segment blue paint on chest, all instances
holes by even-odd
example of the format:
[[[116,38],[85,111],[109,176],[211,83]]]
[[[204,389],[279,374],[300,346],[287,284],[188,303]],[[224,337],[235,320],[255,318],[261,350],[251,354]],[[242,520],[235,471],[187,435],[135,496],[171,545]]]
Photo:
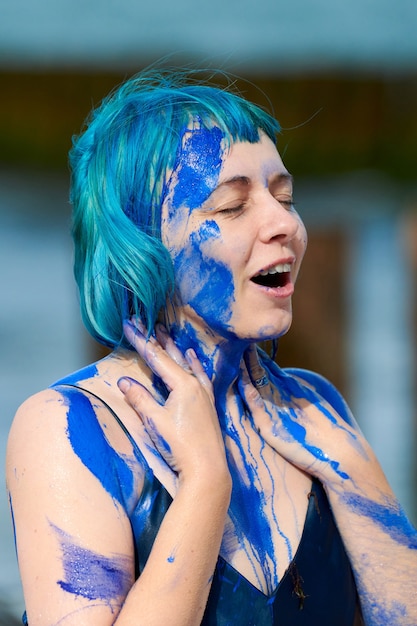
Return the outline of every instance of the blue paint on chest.
[[[249,541],[252,549],[263,569],[270,590],[274,589],[278,583],[277,567],[272,538],[271,521],[265,512],[265,496],[261,488],[259,488],[258,463],[262,462],[262,458],[257,460],[253,455],[247,459],[243,443],[233,425],[229,425],[224,429],[240,451],[240,457],[243,463],[243,470],[246,475],[242,475],[242,468],[237,467],[232,456],[226,451],[233,484],[232,495],[229,511],[229,515],[234,523],[236,535],[241,546],[245,546],[245,541]],[[239,413],[244,420],[244,410],[242,402],[237,397]],[[225,414],[225,407],[217,406],[220,417]],[[223,545],[227,552],[227,537],[224,536]],[[252,559],[254,555],[248,554],[248,558]],[[233,541],[233,537],[228,539]],[[254,563],[254,572],[256,567]]]
[[[108,602],[121,601],[126,595],[131,584],[131,560],[123,555],[112,557],[107,557],[80,546],[67,534],[60,529],[52,525],[53,529],[59,537],[62,556],[62,564],[64,572],[64,579],[57,581],[61,588],[71,594],[93,600],[101,600]]]
[[[135,495],[133,489],[134,484],[132,471],[127,463],[110,445],[98,421],[93,407],[89,399],[78,390],[69,388],[65,390],[64,398],[68,407],[67,414],[67,433],[74,452],[82,462],[100,482],[104,489],[116,500],[124,506]]]
[[[206,200],[216,187],[222,163],[222,149],[223,133],[217,126],[210,129],[202,128],[186,131],[184,143],[174,168],[178,174],[178,179],[174,191],[172,203],[174,209],[183,206],[187,206],[191,209],[198,207]]]

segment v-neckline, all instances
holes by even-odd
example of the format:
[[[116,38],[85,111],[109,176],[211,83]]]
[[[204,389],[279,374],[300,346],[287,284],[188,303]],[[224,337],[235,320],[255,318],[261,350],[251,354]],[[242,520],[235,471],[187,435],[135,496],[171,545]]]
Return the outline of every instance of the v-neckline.
[[[286,578],[290,575],[290,571],[301,551],[307,531],[307,522],[316,506],[314,500],[317,496],[316,492],[317,486],[315,480],[312,480],[311,489],[310,493],[313,497],[310,496],[304,521],[303,528],[299,542],[294,555],[280,580],[274,590],[269,593],[264,592],[247,578],[243,573],[232,565],[226,558],[219,554],[219,558],[225,565],[228,568],[237,574],[242,579],[254,590],[266,599],[271,600],[275,597],[278,592],[280,587],[284,582]],[[165,489],[165,488],[161,482],[161,486]],[[159,482],[160,482],[158,478],[154,477]]]

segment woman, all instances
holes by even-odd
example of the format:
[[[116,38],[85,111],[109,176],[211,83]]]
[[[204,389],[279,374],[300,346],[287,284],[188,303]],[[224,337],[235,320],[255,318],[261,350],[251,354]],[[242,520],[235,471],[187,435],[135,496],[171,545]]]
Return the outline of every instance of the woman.
[[[257,342],[276,339],[290,329],[291,297],[308,238],[293,205],[292,179],[274,146],[279,124],[265,112],[230,91],[199,84],[192,73],[148,72],[134,77],[109,96],[93,114],[71,153],[76,274],[85,324],[96,339],[114,349],[107,358],[61,380],[28,400],[18,411],[9,438],[7,476],[15,525],[18,556],[30,626],[227,625],[258,626],[307,624],[349,626],[363,619],[366,625],[417,624],[417,534],[401,510],[374,455],[337,391],[317,374],[299,370],[282,370],[256,346]]]

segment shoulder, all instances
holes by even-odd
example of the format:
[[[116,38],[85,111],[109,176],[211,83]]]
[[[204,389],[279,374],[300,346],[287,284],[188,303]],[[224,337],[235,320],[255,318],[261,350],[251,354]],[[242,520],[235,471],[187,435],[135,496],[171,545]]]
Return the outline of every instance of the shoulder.
[[[292,377],[298,380],[301,384],[306,386],[311,389],[327,402],[346,422],[353,426],[357,426],[350,409],[344,398],[337,388],[325,377],[313,371],[300,368],[284,368],[282,371],[288,376]]]

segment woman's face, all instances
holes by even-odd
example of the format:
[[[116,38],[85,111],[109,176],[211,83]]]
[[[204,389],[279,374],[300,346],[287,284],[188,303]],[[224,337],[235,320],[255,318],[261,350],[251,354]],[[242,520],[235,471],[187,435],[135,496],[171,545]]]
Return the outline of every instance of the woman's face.
[[[307,236],[302,222],[292,204],[292,181],[272,141],[262,132],[258,143],[236,142],[226,152],[224,138],[218,126],[209,130],[199,127],[188,131],[183,136],[182,149],[172,176],[162,213],[162,240],[170,252],[174,264],[177,294],[175,304],[181,308],[191,322],[203,323],[222,337],[258,340],[276,337],[287,331],[292,320],[291,301],[295,282],[306,247]]]

